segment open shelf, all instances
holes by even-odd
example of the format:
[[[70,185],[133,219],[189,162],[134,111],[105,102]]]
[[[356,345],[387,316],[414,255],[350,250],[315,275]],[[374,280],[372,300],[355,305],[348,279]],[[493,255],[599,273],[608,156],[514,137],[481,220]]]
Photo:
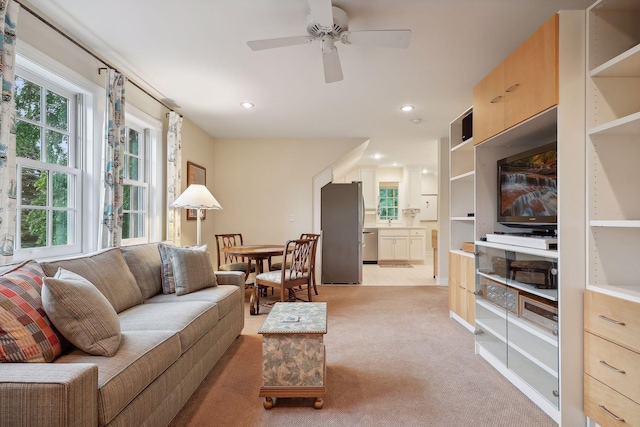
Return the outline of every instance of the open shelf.
[[[485,277],[493,281],[504,284],[522,291],[524,291],[548,300],[554,301],[558,301],[558,289],[539,289],[535,287],[535,286],[509,279],[509,280],[503,277],[496,274],[492,274],[478,271],[479,276]]]
[[[605,135],[637,135],[640,131],[640,111],[626,116],[603,124],[590,129],[587,133],[592,136]]]
[[[634,47],[622,53],[603,64],[597,67],[591,71],[591,77],[635,77],[640,76],[640,43]]]

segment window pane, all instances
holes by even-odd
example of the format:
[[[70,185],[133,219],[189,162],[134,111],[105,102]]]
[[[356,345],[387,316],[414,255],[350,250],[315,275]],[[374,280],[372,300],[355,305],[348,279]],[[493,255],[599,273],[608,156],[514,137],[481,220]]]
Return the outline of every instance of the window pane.
[[[132,186],[130,185],[124,185],[123,188],[123,210],[131,210],[131,190]]]
[[[128,152],[135,155],[139,155],[139,143],[141,139],[141,137],[140,133],[132,129],[129,129],[129,148]]]
[[[63,166],[68,166],[68,151],[69,147],[68,142],[68,136],[64,134],[54,131],[48,130],[45,132],[46,138],[46,147],[47,155],[46,162]]]
[[[75,243],[71,241],[70,233],[67,230],[73,229],[75,216],[73,212],[63,211],[53,211],[52,238],[52,244],[55,246],[65,245]]]
[[[132,210],[142,211],[146,209],[145,203],[146,197],[146,192],[144,187],[137,186],[133,188],[134,192],[132,195]]]
[[[128,159],[128,178],[132,180],[140,181],[139,172],[139,159],[134,157],[129,156]]]
[[[19,76],[15,76],[15,93],[16,113],[17,117],[21,117],[35,121],[40,121],[41,91],[41,87]]]
[[[131,226],[131,214],[129,213],[123,213],[122,224],[122,238],[125,239],[131,238],[131,234],[130,230]]]
[[[16,121],[16,155],[19,157],[27,158],[35,160],[41,160],[41,127],[19,120]]]
[[[22,168],[22,172],[21,176],[22,180],[22,193],[21,195],[22,205],[37,206],[46,206],[47,202],[47,171],[27,168]]]
[[[73,191],[75,179],[72,175],[63,173],[53,172],[53,207],[74,207],[73,198]]]
[[[141,213],[137,213],[135,214],[131,214],[131,234],[133,238],[139,238],[145,236],[145,215]]]
[[[21,248],[28,248],[41,247],[46,245],[46,231],[47,227],[46,218],[46,211],[42,210],[28,209],[23,209],[21,212]]]
[[[69,101],[67,98],[50,91],[47,91],[46,98],[46,123],[50,126],[65,131],[67,131],[69,127],[68,123],[69,119],[68,108]]]

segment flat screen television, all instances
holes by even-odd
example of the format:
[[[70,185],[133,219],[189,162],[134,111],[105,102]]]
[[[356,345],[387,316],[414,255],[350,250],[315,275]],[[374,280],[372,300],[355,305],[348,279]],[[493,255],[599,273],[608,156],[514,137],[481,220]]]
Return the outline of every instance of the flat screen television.
[[[557,209],[558,205],[557,190],[557,144],[553,142],[497,161],[498,171],[498,191],[497,222],[507,226],[522,227],[537,229],[542,228],[555,229],[557,222]]]

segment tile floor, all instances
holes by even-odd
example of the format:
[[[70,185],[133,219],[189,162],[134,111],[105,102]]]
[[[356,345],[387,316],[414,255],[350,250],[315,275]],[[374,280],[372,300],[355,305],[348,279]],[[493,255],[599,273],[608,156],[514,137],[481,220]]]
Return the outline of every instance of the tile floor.
[[[436,280],[433,276],[433,266],[430,264],[416,264],[411,268],[383,268],[376,264],[363,264],[363,281],[362,285],[371,286],[431,286],[436,285]]]

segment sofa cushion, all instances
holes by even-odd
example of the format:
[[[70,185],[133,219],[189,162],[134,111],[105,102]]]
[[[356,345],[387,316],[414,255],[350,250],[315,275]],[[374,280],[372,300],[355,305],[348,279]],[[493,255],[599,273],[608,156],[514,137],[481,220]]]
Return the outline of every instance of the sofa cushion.
[[[55,261],[43,262],[41,264],[46,275],[52,278],[60,268],[71,271],[83,277],[93,284],[107,299],[118,313],[131,307],[142,303],[142,294],[134,278],[125,261],[119,248],[109,249],[78,257]]]
[[[181,346],[181,351],[184,352],[189,348],[209,330],[217,324],[219,317],[218,305],[204,301],[186,301],[177,303],[155,304],[143,304],[129,309],[118,314],[122,332],[137,331],[170,331],[179,335]]]
[[[0,277],[0,362],[50,362],[61,354],[63,346],[61,336],[55,331],[42,306],[41,295],[42,278],[44,274],[39,264],[34,261],[27,261],[4,272]]]
[[[146,331],[123,331],[119,351],[115,357],[92,356],[78,349],[64,355],[57,359],[54,363],[91,363],[98,366],[98,425],[105,425],[110,422],[132,401],[148,386],[179,358],[181,354],[179,337],[175,333],[168,331]]]
[[[196,292],[180,296],[173,294],[167,295],[163,294],[159,294],[149,299],[145,300],[144,304],[163,303],[167,303],[189,301],[206,301],[217,304],[219,319],[221,319],[237,306],[240,305],[244,298],[244,294],[239,286],[231,285],[220,285],[200,290]]]
[[[46,277],[43,284],[42,299],[44,308],[51,321],[62,334],[75,346],[90,354],[102,356],[112,356],[117,352],[121,339],[118,315],[105,296],[100,293],[96,287],[83,277],[72,272],[60,268],[54,278]]]
[[[188,248],[171,246],[167,246],[166,249],[170,257],[175,281],[175,291],[178,296],[186,294],[209,287],[216,286],[217,284],[210,257],[205,246],[194,248]]]
[[[172,265],[170,256],[167,250],[167,246],[174,246],[173,242],[163,242],[158,244],[158,251],[160,256],[161,262],[161,282],[162,292],[165,294],[171,294],[175,293],[175,282],[174,278]]]
[[[161,275],[161,260],[158,248],[158,243],[146,243],[142,244],[129,246],[124,246],[120,248],[122,254],[142,294],[142,298],[145,299],[162,292]]]

